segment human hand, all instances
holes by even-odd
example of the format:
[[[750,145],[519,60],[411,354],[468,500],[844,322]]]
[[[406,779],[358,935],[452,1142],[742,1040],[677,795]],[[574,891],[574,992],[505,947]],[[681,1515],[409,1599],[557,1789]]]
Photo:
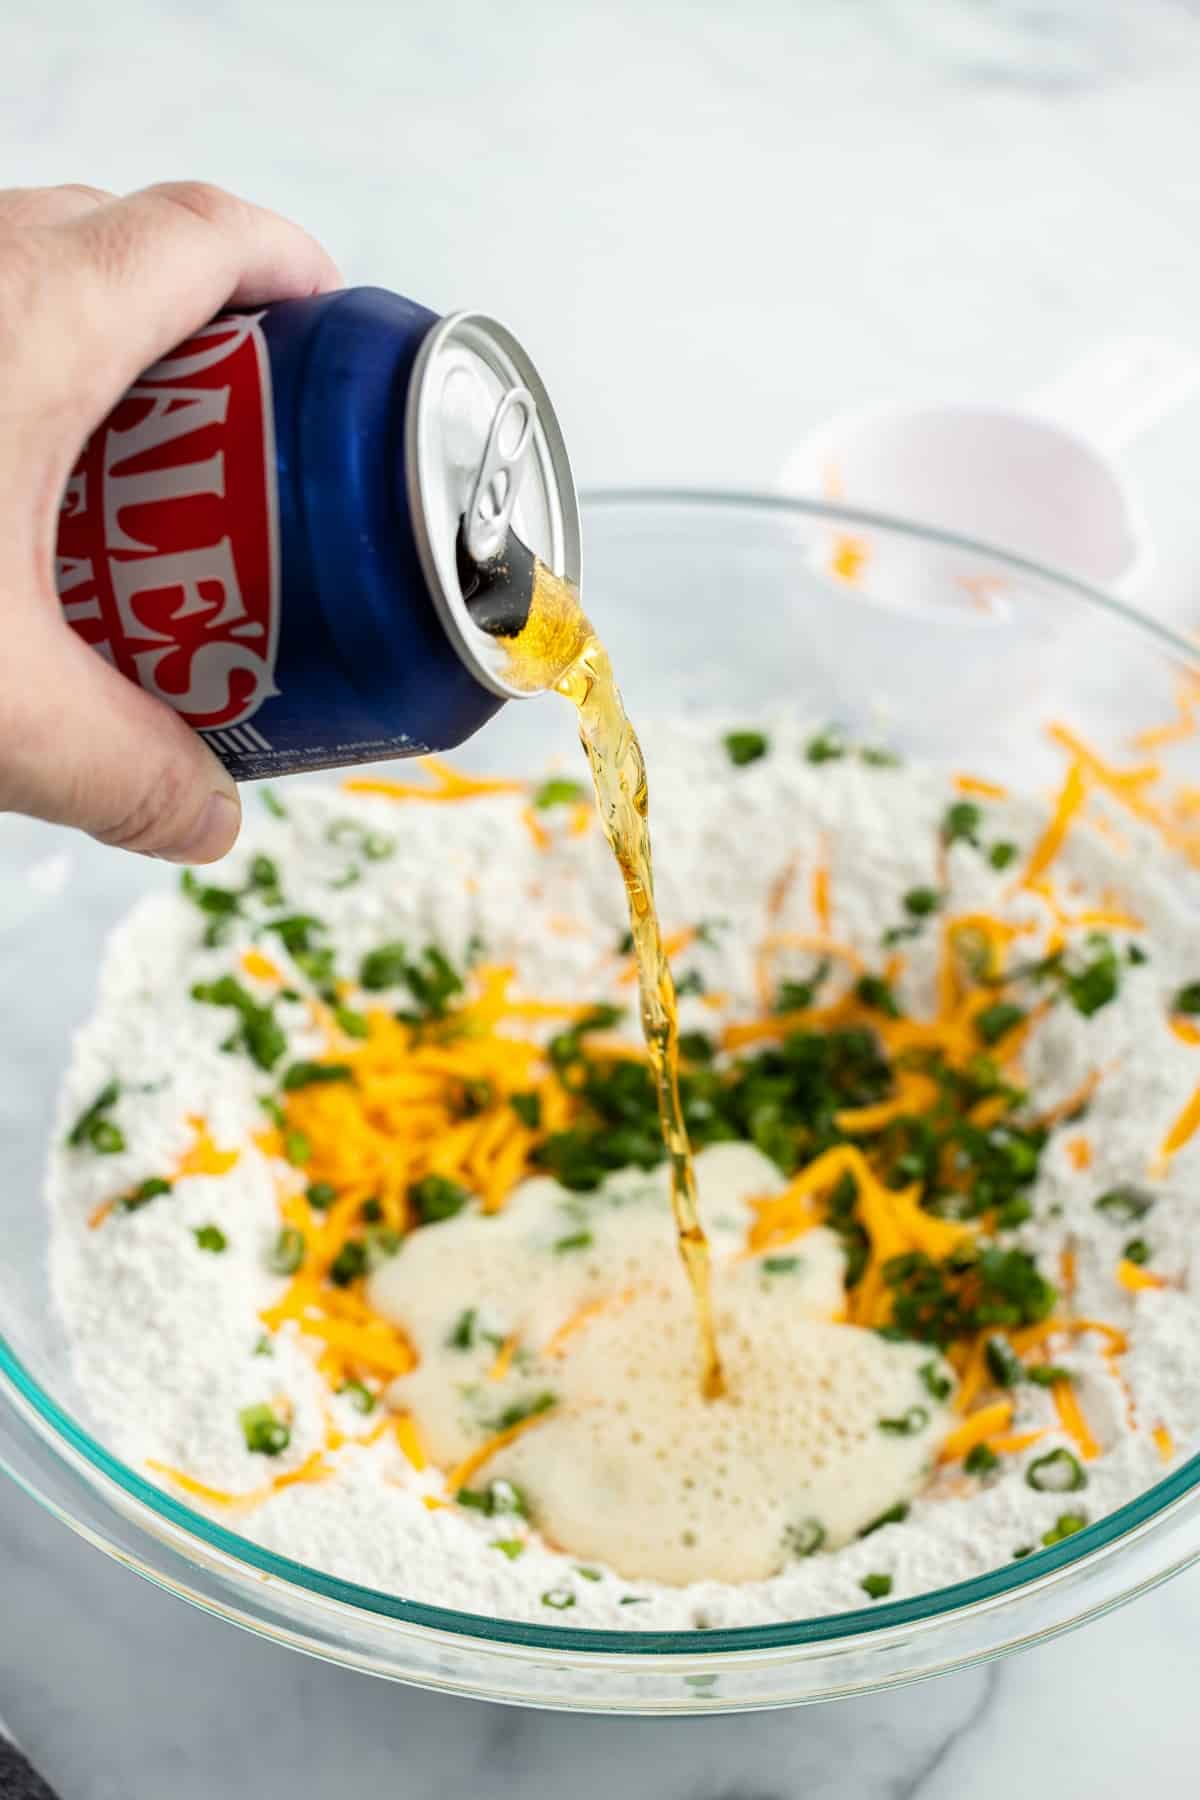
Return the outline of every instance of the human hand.
[[[141,371],[223,309],[327,291],[342,284],[337,269],[318,244],[291,222],[202,183],[168,183],[121,198],[83,186],[0,191],[0,808],[82,828],[104,842],[179,862],[210,862],[233,845],[241,819],[236,785],[205,743],[166,706],[120,675],[64,624],[53,576],[60,496],[83,443]]]

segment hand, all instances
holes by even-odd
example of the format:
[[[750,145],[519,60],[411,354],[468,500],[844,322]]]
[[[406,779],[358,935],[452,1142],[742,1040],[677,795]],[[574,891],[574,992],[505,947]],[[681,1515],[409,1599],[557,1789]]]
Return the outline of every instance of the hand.
[[[223,854],[236,839],[241,814],[236,785],[203,741],[168,708],[116,672],[64,625],[52,575],[60,495],[84,441],[142,370],[225,308],[326,291],[341,285],[338,272],[325,252],[296,225],[212,187],[172,182],[120,198],[82,186],[0,191],[0,807],[79,827],[103,841],[173,861],[206,862]]]

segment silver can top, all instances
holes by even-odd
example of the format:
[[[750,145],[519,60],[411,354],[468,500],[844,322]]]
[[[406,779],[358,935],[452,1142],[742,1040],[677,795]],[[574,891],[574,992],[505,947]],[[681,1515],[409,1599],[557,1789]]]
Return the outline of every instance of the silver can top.
[[[501,552],[510,527],[541,563],[579,588],[581,540],[578,500],[560,428],[545,388],[526,352],[506,328],[482,314],[463,312],[443,318],[421,345],[410,385],[406,421],[406,463],[411,517],[422,568],[442,620],[458,652],[477,679],[501,697],[527,698],[529,690],[512,684],[505,644],[476,625],[464,597],[459,567],[460,529],[471,561],[481,564]]]

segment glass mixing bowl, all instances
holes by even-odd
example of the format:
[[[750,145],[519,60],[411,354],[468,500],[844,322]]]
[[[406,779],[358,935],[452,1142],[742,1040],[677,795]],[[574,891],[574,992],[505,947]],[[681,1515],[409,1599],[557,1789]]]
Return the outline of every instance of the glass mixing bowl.
[[[550,1707],[656,1713],[764,1707],[853,1693],[939,1672],[1059,1633],[1156,1584],[1200,1555],[1200,1456],[1193,1455],[1129,1505],[1055,1546],[951,1588],[842,1614],[746,1629],[653,1633],[529,1625],[445,1610],[344,1582],[261,1549],[156,1488],[104,1449],[75,1390],[61,1333],[48,1303],[41,1165],[70,1032],[92,1005],[96,965],[107,929],[147,885],[176,880],[174,872],[29,821],[0,822],[0,1132],[5,1147],[4,1256],[0,1292],[0,1462],[19,1485],[96,1546],[195,1604],[264,1635],[343,1664],[442,1689]],[[1128,759],[1129,732],[1173,716],[1180,677],[1200,671],[1189,644],[1075,581],[948,535],[838,509],[754,496],[640,492],[597,496],[585,506],[589,606],[604,629],[632,714],[711,710],[735,721],[786,707],[915,756],[1046,789],[1062,771],[1041,727],[1049,716],[1064,717],[1103,751]],[[548,697],[510,706],[463,754],[472,767],[534,768],[555,752],[573,753],[570,709]],[[1200,785],[1200,748],[1183,738],[1160,752],[1169,780]],[[1181,888],[1197,879],[1181,857]]]

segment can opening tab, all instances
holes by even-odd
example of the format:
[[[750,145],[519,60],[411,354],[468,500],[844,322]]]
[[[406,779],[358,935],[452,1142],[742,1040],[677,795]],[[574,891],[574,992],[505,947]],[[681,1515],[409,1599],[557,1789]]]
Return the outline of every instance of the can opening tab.
[[[486,564],[503,550],[537,419],[535,403],[527,387],[515,384],[504,393],[492,418],[481,462],[474,478],[463,523],[466,552],[475,565]]]

